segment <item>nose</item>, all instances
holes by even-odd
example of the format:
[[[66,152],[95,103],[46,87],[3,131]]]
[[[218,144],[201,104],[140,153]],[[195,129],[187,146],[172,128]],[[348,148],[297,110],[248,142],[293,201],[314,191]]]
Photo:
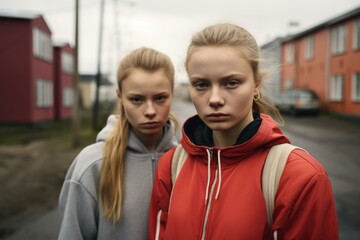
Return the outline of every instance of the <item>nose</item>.
[[[148,102],[145,107],[145,110],[144,115],[149,118],[151,118],[155,117],[156,113],[156,110],[154,104],[152,102]]]
[[[209,105],[214,108],[218,108],[224,105],[225,101],[221,94],[221,89],[215,87],[215,88],[212,89],[211,94],[209,100]]]

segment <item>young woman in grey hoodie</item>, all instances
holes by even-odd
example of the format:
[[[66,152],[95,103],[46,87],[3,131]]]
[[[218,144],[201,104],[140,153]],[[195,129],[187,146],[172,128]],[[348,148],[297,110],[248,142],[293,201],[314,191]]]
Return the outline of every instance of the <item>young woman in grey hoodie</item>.
[[[159,158],[162,154],[176,145],[175,132],[177,121],[170,112],[174,83],[174,67],[169,57],[162,53],[148,48],[140,48],[132,52],[124,58],[120,64],[117,75],[118,87],[117,92],[120,108],[120,114],[110,116],[105,127],[98,135],[95,143],[83,149],[76,158],[68,170],[59,198],[59,203],[62,216],[62,222],[58,240],[81,239],[147,239],[148,214],[149,204],[155,169]]]

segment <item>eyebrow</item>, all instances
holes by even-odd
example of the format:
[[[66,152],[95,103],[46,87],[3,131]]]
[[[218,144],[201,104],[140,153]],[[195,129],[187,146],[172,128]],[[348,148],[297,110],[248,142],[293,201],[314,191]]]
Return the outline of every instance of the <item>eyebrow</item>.
[[[144,94],[140,93],[132,92],[126,93],[127,96],[135,96],[139,97],[140,96],[144,96]],[[163,92],[159,92],[154,94],[155,96],[162,95],[168,95],[171,93],[168,91],[161,91]]]
[[[230,74],[222,77],[221,76],[220,81],[225,81],[235,77],[245,78],[245,75],[240,73],[233,73],[235,74]],[[207,78],[200,77],[194,76],[196,77],[190,77],[189,80],[192,81],[211,81]]]

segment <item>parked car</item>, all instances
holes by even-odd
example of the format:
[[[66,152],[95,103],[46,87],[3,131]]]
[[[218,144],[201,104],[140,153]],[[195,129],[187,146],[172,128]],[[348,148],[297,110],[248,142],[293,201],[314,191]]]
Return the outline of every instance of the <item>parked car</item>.
[[[317,115],[320,111],[320,103],[319,98],[316,93],[310,90],[306,89],[294,89],[285,92],[281,94],[276,104],[276,105],[281,112],[291,114],[289,115],[296,116],[302,114],[306,114]]]

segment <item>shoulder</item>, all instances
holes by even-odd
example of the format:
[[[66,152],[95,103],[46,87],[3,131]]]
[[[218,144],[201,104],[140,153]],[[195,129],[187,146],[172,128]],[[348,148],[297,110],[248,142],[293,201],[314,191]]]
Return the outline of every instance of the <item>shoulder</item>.
[[[326,171],[319,161],[315,159],[312,155],[301,149],[296,149],[291,152],[289,156],[280,182],[279,188],[280,192],[283,186],[284,187],[294,194],[296,194],[304,190],[307,186],[325,183],[329,183],[328,175],[327,175]]]
[[[77,182],[82,182],[86,178],[92,177],[93,178],[97,178],[100,170],[101,163],[103,156],[103,152],[104,142],[97,142],[86,147],[80,152],[70,167],[67,175],[65,179]]]
[[[166,174],[164,175],[168,175],[171,168],[171,164],[174,153],[176,149],[176,146],[173,147],[162,155],[159,160],[157,167],[157,171],[159,175]]]
[[[311,155],[307,152],[301,149],[296,149],[291,152],[291,153],[288,158],[287,163],[285,168],[287,172],[288,171],[306,174],[310,177],[319,174],[326,174],[326,172],[324,168],[318,160],[317,160]]]

